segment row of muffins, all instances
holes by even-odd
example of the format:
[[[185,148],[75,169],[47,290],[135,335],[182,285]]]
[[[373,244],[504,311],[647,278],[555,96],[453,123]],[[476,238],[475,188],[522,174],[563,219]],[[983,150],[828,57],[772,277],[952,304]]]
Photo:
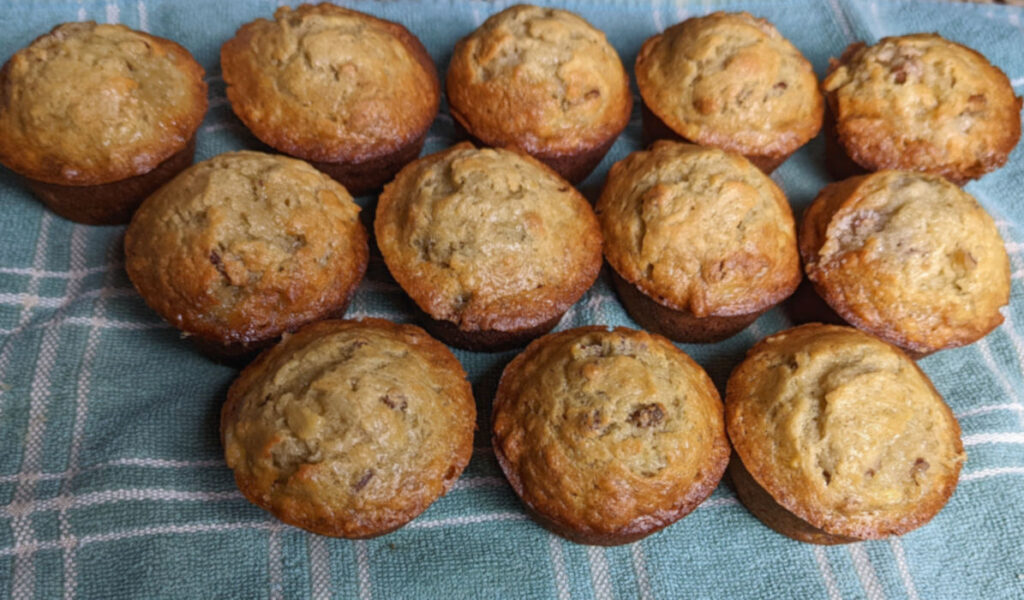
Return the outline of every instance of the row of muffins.
[[[416,160],[401,171],[380,196],[374,221],[377,244],[390,273],[412,300],[424,326],[440,340],[463,349],[492,351],[518,347],[552,329],[598,278],[604,252],[617,293],[630,316],[643,327],[680,342],[710,342],[730,337],[794,293],[802,279],[801,258],[811,283],[834,313],[832,319],[805,305],[792,308],[796,320],[845,321],[901,347],[916,357],[974,342],[1003,322],[1000,309],[1009,302],[1010,261],[994,221],[970,194],[937,175],[888,170],[827,185],[804,214],[799,235],[786,197],[774,182],[741,155],[680,142],[660,141],[613,165],[595,211],[571,185],[533,157],[510,150],[478,148],[466,142]],[[125,235],[126,271],[151,308],[216,356],[242,359],[307,322],[343,314],[368,265],[368,241],[357,206],[342,185],[297,159],[246,151],[223,154],[189,168],[142,203]]]
[[[717,13],[680,22],[646,41],[634,64],[647,140],[678,139],[738,152],[768,173],[819,132],[826,112],[827,163],[838,178],[881,169],[912,170],[940,174],[960,185],[1002,165],[1020,137],[1020,102],[1005,75],[975,51],[930,33],[886,38],[875,45],[852,44],[832,66],[820,89],[810,64],[769,22],[744,13]],[[0,72],[0,162],[24,177],[35,195],[61,215],[86,223],[125,223],[142,200],[192,161],[195,134],[208,105],[202,69],[181,45],[122,26],[68,22],[13,55]],[[277,9],[273,21],[260,19],[245,25],[221,48],[221,64],[232,109],[257,138],[277,150],[312,163],[358,195],[378,188],[418,155],[440,105],[441,87],[433,61],[417,38],[401,25],[327,3]],[[569,181],[578,182],[595,167],[627,124],[633,103],[626,69],[603,33],[568,11],[521,5],[496,13],[455,46],[445,84],[451,114],[458,127],[479,145],[518,148],[549,165]]]
[[[248,166],[240,169],[242,176],[226,182],[213,183],[217,171],[230,178],[239,175],[232,165],[219,164],[217,167],[201,163],[209,173],[187,177],[192,190],[199,190],[205,200],[187,211],[173,211],[162,218],[155,219],[152,233],[160,235],[139,234],[131,237],[142,242],[160,238],[169,243],[199,247],[202,251],[184,261],[185,268],[192,268],[202,282],[197,288],[208,302],[205,309],[195,311],[197,322],[216,315],[219,306],[232,306],[231,302],[239,297],[239,291],[246,292],[245,288],[252,283],[263,284],[266,278],[266,288],[245,298],[249,305],[245,313],[264,311],[272,320],[281,317],[274,315],[273,304],[281,299],[306,298],[322,291],[325,298],[310,302],[310,314],[319,314],[320,317],[331,313],[322,311],[329,304],[332,312],[343,312],[343,297],[347,301],[354,285],[350,284],[353,276],[356,283],[365,269],[365,234],[361,235],[355,226],[354,211],[346,192],[339,186],[332,187],[330,181],[321,177],[314,185],[312,181],[319,174],[295,160],[281,171],[294,171],[293,173],[278,173],[278,163],[284,160],[265,156],[248,157],[251,161],[269,163],[262,166],[253,166],[252,172],[247,172]],[[427,275],[428,289],[422,293],[425,302],[436,302],[450,312],[466,308],[471,319],[486,323],[494,315],[483,309],[503,310],[502,319],[515,324],[515,329],[523,329],[524,317],[514,311],[521,309],[520,305],[479,295],[475,291],[467,294],[467,284],[474,285],[485,279],[484,291],[500,289],[511,281],[516,283],[535,283],[547,275],[541,271],[530,272],[534,267],[524,260],[493,261],[486,269],[474,269],[473,262],[489,257],[480,247],[497,248],[546,228],[572,241],[591,238],[583,233],[573,237],[573,230],[556,221],[544,221],[550,215],[555,218],[559,211],[547,206],[522,206],[522,211],[513,215],[519,221],[508,228],[509,223],[497,223],[495,228],[479,228],[477,231],[475,223],[483,213],[473,211],[487,210],[485,206],[473,206],[471,201],[481,195],[493,194],[496,190],[513,197],[536,193],[539,187],[552,196],[563,195],[557,209],[570,208],[580,205],[572,198],[576,191],[549,173],[547,179],[536,174],[544,169],[529,160],[500,151],[479,151],[465,145],[446,152],[442,158],[436,158],[433,163],[426,159],[411,166],[407,175],[403,172],[384,195],[392,203],[394,225],[378,219],[377,227],[392,227],[398,236],[405,236],[407,244],[396,244],[395,251],[414,254],[412,260],[422,260],[424,264],[445,267],[436,273]],[[410,480],[402,480],[402,475],[394,464],[389,463],[379,472],[352,457],[352,448],[370,452],[369,441],[382,433],[400,433],[401,429],[392,427],[387,419],[395,417],[393,413],[406,413],[417,398],[430,397],[431,393],[449,398],[457,406],[466,406],[465,402],[456,402],[460,395],[453,390],[458,385],[434,382],[424,374],[424,371],[456,371],[449,361],[447,366],[436,366],[445,360],[434,361],[434,366],[425,370],[422,366],[404,365],[399,370],[419,374],[413,381],[432,381],[428,386],[431,389],[411,396],[402,392],[414,386],[408,380],[399,381],[398,390],[380,390],[371,385],[366,395],[373,410],[391,416],[378,418],[371,414],[345,415],[343,420],[359,423],[364,436],[361,442],[346,447],[345,441],[328,432],[319,438],[320,425],[325,424],[328,431],[332,421],[317,420],[323,418],[309,406],[295,401],[293,388],[291,396],[288,389],[275,387],[281,382],[275,375],[258,386],[251,394],[260,409],[270,411],[248,428],[253,449],[247,454],[233,454],[238,448],[229,441],[236,417],[232,402],[225,406],[225,439],[229,462],[239,476],[239,486],[257,503],[264,503],[274,495],[259,486],[286,489],[291,482],[304,482],[305,487],[296,492],[289,489],[281,498],[281,505],[304,514],[313,514],[309,528],[317,530],[317,524],[327,518],[324,515],[334,515],[335,511],[326,498],[316,496],[318,482],[327,477],[323,472],[327,468],[316,467],[305,461],[296,461],[294,450],[302,447],[307,457],[318,464],[324,461],[323,456],[344,457],[353,462],[347,464],[345,473],[333,472],[338,487],[347,486],[357,492],[374,490],[378,495],[387,499],[389,480],[393,486],[395,481],[401,481],[404,488],[415,485]],[[935,455],[935,447],[926,451],[931,455],[910,457],[914,448],[901,458],[913,458],[908,469],[898,461],[888,471],[877,465],[847,465],[846,470],[853,474],[852,467],[865,467],[860,472],[865,477],[874,480],[876,474],[885,473],[879,480],[890,486],[881,490],[881,498],[892,489],[891,474],[909,472],[916,483],[918,479],[929,482],[927,486],[917,486],[921,490],[932,490],[923,496],[929,501],[922,504],[938,509],[952,491],[948,476],[955,465],[957,471],[962,455],[957,455],[956,444],[948,437],[955,426],[945,425],[938,445],[942,455]],[[498,439],[497,416],[494,435],[496,436],[495,449],[499,449],[499,460],[517,492],[527,500],[528,506],[540,515],[542,521],[581,540],[601,543],[620,543],[619,531],[597,532],[597,538],[586,537],[592,533],[585,522],[582,526],[571,518],[574,512],[550,514],[527,499],[527,487],[522,484],[536,473],[530,470],[547,459],[555,460],[552,453],[532,458],[521,454],[530,444],[524,446]],[[665,427],[679,422],[679,404],[646,403],[636,406],[628,404],[629,394],[624,395],[623,405],[616,410],[622,413],[616,421],[609,416],[583,410],[586,407],[574,407],[578,427],[570,431],[570,437],[586,437],[587,434],[600,433],[599,438],[610,430],[620,430],[619,423],[632,425],[633,429],[659,431],[659,423]],[[449,443],[439,451],[444,458],[416,467],[416,473],[441,474],[424,487],[424,496],[412,499],[412,505],[423,508],[437,495],[432,492],[448,489],[468,460],[468,451],[465,450],[465,422],[472,423],[472,418],[460,420],[461,425],[437,424],[441,436],[457,431],[460,435],[452,435],[453,439],[461,440],[461,444]],[[732,177],[740,181],[729,181],[720,189],[744,202],[755,202],[752,198],[759,194],[749,194],[743,187],[749,187],[769,198],[756,200],[756,207],[746,213],[752,218],[740,217],[738,229],[762,227],[762,232],[787,229],[778,222],[780,212],[789,213],[783,197],[780,205],[777,194],[758,189],[772,182],[764,177],[761,181]],[[619,501],[626,506],[637,499],[629,497],[628,493],[610,500],[596,495],[594,499],[601,506],[610,507],[607,513],[597,513],[620,525],[626,520],[630,535],[653,531],[654,523],[665,525],[673,519],[660,515],[654,518],[649,511],[665,511],[670,509],[653,502],[633,513],[625,509],[616,516],[613,509]],[[338,392],[347,385],[355,392],[364,388],[357,378],[346,373],[311,373],[298,377],[295,384],[303,393],[312,390],[322,406],[327,406],[324,398]],[[673,514],[683,515],[712,490],[721,474],[721,460],[712,464],[698,464],[700,478],[690,473],[680,478],[687,482],[687,477],[703,484],[690,491],[677,491],[664,496],[676,503],[681,497],[687,500],[683,504],[670,507]],[[378,356],[368,356],[367,369],[381,368],[380,355],[386,355],[389,361],[403,355],[404,349],[395,353],[385,343],[360,338],[338,352],[327,352],[323,349],[328,360],[377,353]],[[668,460],[665,455],[658,455],[661,450],[657,446],[651,451],[641,444],[635,443],[635,437],[621,432],[609,440],[622,445],[613,454],[622,456],[635,454],[639,450],[641,455],[636,462],[637,472],[651,472],[652,464],[657,471],[658,462]],[[566,249],[566,244],[559,246],[555,243],[541,248],[538,255],[544,258],[565,260],[566,275],[577,278],[566,286],[575,289],[588,274],[588,264],[600,265],[600,254],[598,250],[595,260],[572,262],[572,249]],[[288,275],[275,276],[275,273],[286,273],[288,266],[273,257],[300,256],[300,262],[323,267],[321,276],[311,280],[316,283],[305,290],[288,280]],[[606,375],[603,367],[579,364],[579,380],[606,379],[600,385],[595,385],[595,396],[601,397],[600,391],[618,391],[636,384],[635,380],[616,381],[615,375]],[[671,208],[674,201],[672,190],[665,190],[678,181],[656,181],[650,188],[643,190],[641,196],[646,194],[646,206],[653,213]],[[622,355],[604,348],[629,347],[626,341],[591,341],[589,344],[569,344],[578,355],[573,360],[581,358],[614,358]],[[710,281],[729,275],[731,269],[747,267],[746,257],[734,258],[731,262],[725,258],[708,263],[712,268],[707,270]],[[978,263],[976,255],[968,249],[952,254],[953,267],[940,267],[938,271],[948,270],[959,266],[969,271]],[[335,229],[346,232],[342,239],[326,239],[330,237],[323,232],[309,234],[303,227],[315,220],[323,220]],[[714,419],[708,416],[704,423],[709,433],[701,439],[709,440],[708,446],[717,450],[710,455],[721,459],[722,437],[715,435]],[[374,527],[374,515],[358,513],[355,520],[364,519],[372,525],[356,533],[334,533],[335,535],[353,535],[357,538],[372,533],[381,533],[396,525],[392,521],[388,527]],[[680,377],[688,380],[701,380],[691,366],[679,366],[680,360],[671,361],[675,370],[664,377],[669,380]],[[706,151],[683,145],[661,144],[652,153],[700,154]],[[480,233],[474,244],[460,246],[461,239],[446,239],[446,235],[469,226],[469,230]],[[258,470],[252,483],[244,485],[241,471],[245,456],[258,457],[254,463]],[[181,290],[173,285],[151,295],[160,301],[166,301],[173,308],[174,298],[181,298]],[[288,439],[268,428],[267,421],[287,423],[287,427],[297,433]],[[662,241],[674,239],[695,240],[703,236],[694,236],[686,231],[692,225],[683,225],[678,231],[669,233]],[[615,487],[616,480],[578,478],[573,485],[597,484],[597,487]],[[300,209],[304,207],[305,215],[296,216],[276,205],[272,197],[282,197],[286,206],[294,203]],[[242,331],[232,343],[240,341],[246,345],[250,339],[248,336],[259,328],[247,323],[234,331]],[[827,488],[834,475],[845,473],[843,466],[818,471]],[[533,298],[547,306],[558,306],[566,301],[548,297],[543,292],[535,292]],[[515,379],[543,379],[538,371],[531,371],[518,363],[515,371],[530,371],[522,377],[510,376],[509,387]],[[869,529],[847,531],[835,530],[828,533],[850,537],[871,537]],[[156,195],[173,204],[176,197],[184,196],[181,189],[162,190]],[[453,230],[436,227],[435,218],[438,216],[455,218],[456,227]],[[409,195],[422,195],[421,209],[411,210],[408,206],[400,206]],[[515,437],[515,416],[503,422],[502,436]],[[706,385],[702,395],[700,384],[690,382],[698,398],[704,398],[711,406],[706,412],[714,413],[714,403],[708,400]],[[434,415],[449,414],[449,422],[465,416],[463,408],[442,410]],[[717,152],[709,162],[735,162],[743,159]],[[174,261],[157,264],[151,269],[171,273],[178,266]],[[259,373],[266,365],[273,364],[273,355],[268,353],[250,373]],[[587,221],[581,209],[562,211],[569,214],[569,220]],[[209,247],[210,234],[203,232],[204,226],[219,234],[216,247]],[[577,514],[590,515],[594,509],[586,503],[576,505]],[[900,517],[902,523],[919,523],[931,515],[919,515],[914,519]],[[906,529],[880,527],[878,535],[898,533]],[[641,340],[633,346],[666,345],[665,352],[671,344]],[[765,490],[771,487],[763,479],[766,468],[754,475]],[[787,243],[785,235],[775,237],[780,239],[779,245],[791,247],[795,236],[789,236]],[[274,367],[274,372],[287,372],[290,378],[295,365]],[[297,362],[300,365],[310,362],[315,364],[315,354],[303,355],[303,359]],[[691,307],[700,305],[693,303],[706,300],[699,294],[691,292]],[[300,318],[283,326],[285,331],[301,323],[302,311],[297,310]],[[755,470],[752,465],[757,459],[743,457],[748,473]],[[772,493],[779,505],[797,506],[786,502],[784,492],[782,496]],[[423,453],[425,461],[437,458],[431,447]],[[753,502],[747,499],[754,496],[741,490],[741,499],[753,508]],[[422,275],[425,269],[410,269],[410,278]],[[749,267],[755,278],[763,274],[755,264]],[[539,492],[543,496],[562,501],[556,493]],[[875,215],[875,222],[889,221],[887,214]],[[593,267],[593,276],[579,293],[581,295],[596,276],[597,267]],[[543,39],[544,35],[553,35],[558,40],[557,33],[541,31],[535,35]],[[905,180],[918,181],[919,178],[911,174],[900,174]],[[516,475],[520,463],[530,476]],[[481,179],[473,173],[494,173],[495,176]],[[543,485],[544,476],[533,478],[531,484]],[[932,471],[932,475],[925,476],[932,464],[945,465]],[[544,354],[543,364],[559,352]],[[413,284],[402,284],[414,297]],[[824,456],[824,460],[834,460],[835,457],[819,453],[810,455]],[[535,336],[539,331],[529,331],[523,339]],[[266,457],[271,456],[273,468],[267,468]],[[838,484],[835,493],[838,498],[844,491]],[[299,334],[288,339],[283,346],[292,340],[303,339]],[[231,163],[229,155],[214,160],[223,159],[222,163]],[[720,174],[710,173],[709,180],[721,178]],[[896,369],[901,373],[913,371],[909,367]],[[909,505],[916,505],[918,499],[904,500]],[[393,496],[395,499],[407,500],[409,495]],[[790,508],[796,515],[811,514]],[[758,242],[763,238],[755,234],[750,239]],[[503,399],[498,407],[515,401]],[[927,408],[926,411],[941,413],[941,409]],[[907,414],[907,407],[898,407],[904,416]],[[424,417],[418,414],[413,419],[418,423]],[[727,203],[725,208],[734,210],[734,203]],[[455,202],[448,200],[461,196],[465,199]],[[352,502],[359,504],[367,500],[357,498]],[[129,263],[134,255],[145,254],[129,252]],[[557,473],[548,473],[548,477],[557,479]],[[630,515],[639,515],[639,525]],[[652,261],[649,265],[653,274],[656,268]],[[703,263],[696,272],[704,274]],[[383,198],[379,210],[383,210],[386,203]],[[724,286],[720,291],[727,295],[729,290]],[[405,464],[402,457],[395,458],[395,461]],[[792,216],[789,216],[789,229],[792,230]],[[948,220],[955,223],[956,212]],[[989,231],[984,227],[984,218],[979,230]],[[884,439],[885,430],[875,440]],[[825,337],[819,330],[814,337]],[[312,445],[311,440],[327,444]],[[805,515],[806,522],[817,523]],[[239,228],[239,219],[247,225]],[[736,439],[733,442],[742,456]],[[527,273],[522,272],[523,265],[527,265]],[[652,382],[660,379],[652,374]],[[898,420],[894,428],[905,422]],[[590,475],[603,471],[600,467]],[[267,394],[260,394],[268,385]],[[237,384],[243,389],[249,384]],[[589,228],[581,225],[580,232]],[[347,292],[337,293],[348,286]],[[771,252],[760,254],[772,257]],[[867,471],[875,471],[869,478]],[[444,161],[439,169],[436,163]],[[772,234],[763,239],[772,240]],[[349,409],[358,409],[355,403]],[[517,255],[516,259],[529,258]],[[739,193],[731,188],[741,188]],[[395,279],[402,283],[397,273]],[[896,189],[892,185],[885,189]],[[393,273],[396,271],[389,261]],[[933,481],[927,477],[938,477]],[[766,212],[770,218],[763,218]],[[658,237],[652,237],[653,244]],[[625,338],[627,333],[619,332]],[[921,247],[915,252],[922,253]],[[487,345],[491,340],[482,341]],[[901,199],[897,204],[905,204]],[[596,244],[600,248],[600,238]],[[640,494],[649,498],[650,494]],[[344,258],[345,252],[350,260]],[[953,196],[944,191],[944,195]]]
[[[666,338],[639,330],[590,326],[549,334],[537,339],[505,367],[493,403],[491,435],[498,464],[530,515],[542,526],[576,543],[614,545],[634,542],[684,518],[713,492],[728,467],[740,500],[769,527],[796,540],[819,544],[836,544],[903,534],[929,521],[952,496],[965,457],[957,421],[925,374],[898,348],[850,327],[808,324],[768,337],[752,349],[727,382],[725,404],[705,370]],[[285,522],[324,535],[361,539],[386,534],[410,522],[452,487],[471,458],[476,407],[465,373],[449,350],[418,327],[369,318],[356,321],[325,320],[307,326],[264,353],[235,379],[222,410],[221,433],[227,461],[244,496]]]

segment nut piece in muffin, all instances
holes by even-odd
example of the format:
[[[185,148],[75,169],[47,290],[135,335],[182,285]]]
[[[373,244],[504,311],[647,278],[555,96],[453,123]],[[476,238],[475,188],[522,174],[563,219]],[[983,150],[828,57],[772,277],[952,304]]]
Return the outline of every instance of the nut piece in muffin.
[[[356,195],[381,187],[404,165],[418,156],[440,101],[440,85],[433,61],[418,39],[402,25],[334,5],[324,4],[277,8],[273,21],[259,19],[241,27],[221,48],[221,61],[228,97],[235,113],[257,138],[277,150],[308,161],[340,182]]]
[[[477,142],[491,147],[517,147],[550,166],[574,184],[586,177],[601,160],[628,122],[632,107],[628,76],[617,53],[602,33],[576,14],[563,10],[518,4],[492,16],[455,46],[446,80],[446,91],[453,119]]]
[[[926,523],[944,506],[955,489],[965,456],[956,419],[926,375],[899,349],[863,332],[844,326],[808,324],[768,337],[753,347],[728,380],[726,396],[726,427],[735,452],[729,469],[741,501],[769,527],[796,540],[820,544],[833,544],[901,535]]]
[[[59,25],[12,56],[0,71],[0,162],[24,178],[28,187],[39,200],[62,217],[86,224],[127,224],[137,206],[150,194],[193,162],[194,136],[208,108],[203,70],[187,50],[175,42],[117,25],[78,22]]]
[[[730,451],[723,425],[723,409],[719,394],[706,372],[682,351],[660,335],[623,328],[589,326],[551,334],[534,341],[506,367],[499,384],[493,408],[493,445],[500,465],[513,488],[539,524],[577,543],[615,545],[636,541],[686,516],[714,491],[727,466]]]
[[[647,151],[635,152],[613,165],[596,208],[605,241],[604,249],[618,294],[630,315],[640,325],[677,341],[690,342],[718,341],[739,332],[763,313],[793,293],[801,279],[794,220],[786,197],[772,180],[739,154],[678,142],[658,141]]]
[[[450,345],[473,350],[498,350],[519,346],[550,330],[595,281],[601,266],[601,238],[599,226],[590,205],[575,188],[546,166],[526,154],[504,149],[478,149],[466,142],[418,160],[402,170],[393,182],[386,186],[377,206],[375,226],[377,243],[391,274],[424,314],[427,330]]]
[[[644,105],[644,130],[647,141],[663,138],[680,139],[740,153],[768,174],[818,133],[822,124],[824,105],[812,67],[802,54],[767,21],[745,13],[717,12],[706,16],[688,19],[647,40],[638,54],[635,67],[637,82]]]
[[[125,234],[126,272],[146,303],[170,323],[190,336],[209,354],[218,359],[246,358],[281,335],[314,320],[343,314],[368,262],[368,237],[358,217],[359,209],[344,187],[302,161],[281,156],[245,151],[223,154],[189,168],[142,204]]]
[[[832,60],[829,74],[822,83],[829,110],[826,125],[826,154],[828,167],[836,179],[889,168],[940,174],[960,185],[1002,166],[1020,137],[1021,98],[1015,96],[1007,76],[976,51],[931,33],[884,38],[872,47],[861,42],[850,45],[838,61]]]
[[[939,350],[969,344],[980,339],[1004,321],[999,309],[1010,301],[1010,262],[999,233],[992,219],[971,195],[938,175],[902,171],[881,171],[826,186],[805,213],[800,230],[800,250],[808,277],[821,297],[843,320],[902,348],[916,358]]]
[[[408,523],[451,488],[471,459],[476,415],[475,403],[464,370],[449,350],[416,326],[395,324],[378,318],[358,321],[325,321],[309,325],[264,353],[241,373],[231,387],[222,410],[221,435],[228,466],[233,469],[237,485],[247,499],[287,523],[321,535],[351,538],[368,538],[388,533]]]

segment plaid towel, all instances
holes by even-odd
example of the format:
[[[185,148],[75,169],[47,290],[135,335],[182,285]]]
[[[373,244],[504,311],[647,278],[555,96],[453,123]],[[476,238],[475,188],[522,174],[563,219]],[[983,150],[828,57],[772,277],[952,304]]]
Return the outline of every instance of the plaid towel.
[[[1013,259],[1013,297],[1005,325],[975,345],[926,358],[920,363],[957,414],[969,457],[952,501],[930,524],[900,538],[824,548],[797,543],[769,530],[740,506],[727,482],[683,521],[635,544],[612,548],[578,546],[554,536],[529,521],[498,468],[488,444],[489,407],[501,369],[514,354],[457,353],[473,383],[481,411],[474,458],[454,489],[406,528],[368,542],[328,539],[281,524],[241,498],[224,463],[218,437],[218,410],[235,372],[203,358],[142,303],[123,273],[122,228],[78,226],[40,208],[8,170],[0,168],[0,566],[0,597],[129,597],[588,598],[1024,598],[1024,375],[1024,201],[1024,151],[1019,147],[1006,167],[967,187],[995,218]],[[818,0],[799,4],[754,0],[661,2],[560,0],[606,33],[630,69],[642,41],[671,24],[713,10],[747,10],[769,19],[810,58],[819,76],[849,42],[908,32],[935,31],[980,50],[1009,75],[1018,94],[1024,93],[1024,8],[901,1]],[[212,107],[198,135],[198,159],[259,144],[230,112],[218,63],[218,48],[243,23],[273,14],[274,1],[132,0],[0,1],[0,57],[4,59],[59,22],[89,19],[123,24],[182,42],[207,69]],[[355,8],[404,23],[422,39],[443,73],[454,43],[507,2],[341,1]],[[709,346],[683,345],[720,385],[753,342],[791,324],[775,309],[735,338]],[[819,137],[773,174],[799,212],[826,182]],[[348,314],[411,320],[401,293],[377,256]],[[632,326],[603,276],[563,320],[561,328],[594,323]],[[582,190],[595,197],[610,164],[641,146],[638,107],[627,130]],[[428,137],[427,153],[454,143],[453,124],[444,106]]]

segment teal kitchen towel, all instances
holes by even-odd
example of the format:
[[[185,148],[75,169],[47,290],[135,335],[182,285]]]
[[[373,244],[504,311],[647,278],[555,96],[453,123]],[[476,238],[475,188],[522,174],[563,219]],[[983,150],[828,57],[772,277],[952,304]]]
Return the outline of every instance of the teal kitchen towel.
[[[1013,259],[1013,291],[1006,323],[976,345],[940,353],[919,362],[959,417],[968,456],[959,487],[948,505],[931,523],[900,538],[825,548],[798,543],[769,530],[744,509],[727,483],[683,521],[635,544],[613,548],[587,547],[564,541],[532,523],[505,482],[489,448],[489,408],[500,371],[515,353],[456,352],[472,379],[481,417],[473,461],[451,492],[399,532],[368,541],[335,540],[285,526],[245,501],[236,490],[218,440],[218,411],[235,371],[206,360],[144,305],[123,273],[122,227],[84,227],[55,216],[33,200],[10,171],[0,168],[0,597],[173,598],[830,598],[988,599],[1024,597],[1024,206],[1024,149],[1018,147],[1007,166],[966,187],[995,218]],[[716,10],[746,10],[770,20],[811,60],[819,77],[848,43],[902,33],[933,31],[978,49],[1008,74],[1019,95],[1024,91],[1024,8],[908,1],[819,0],[800,3],[762,0],[657,2],[560,0],[554,3],[579,13],[607,34],[630,70],[643,40],[680,20]],[[0,0],[0,61],[62,21],[118,22],[176,40],[190,50],[207,70],[211,108],[198,134],[198,161],[228,150],[261,147],[230,112],[218,61],[219,47],[243,23],[273,14],[274,1],[211,2],[202,0],[45,1]],[[403,23],[423,40],[443,75],[454,43],[507,2],[340,1],[345,5]],[[752,343],[791,324],[781,310],[773,310],[733,339],[713,345],[682,345],[721,385]],[[818,137],[773,174],[799,213],[827,181]],[[412,320],[402,293],[376,256],[348,314]],[[560,328],[589,324],[631,325],[604,276],[569,312]],[[638,104],[629,127],[582,189],[594,198],[610,164],[641,146]],[[456,141],[452,121],[443,105],[424,152],[438,151]]]

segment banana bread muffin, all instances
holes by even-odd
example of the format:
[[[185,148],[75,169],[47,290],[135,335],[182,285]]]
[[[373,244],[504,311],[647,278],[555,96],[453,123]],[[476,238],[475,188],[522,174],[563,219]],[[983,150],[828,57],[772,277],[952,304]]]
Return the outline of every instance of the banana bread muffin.
[[[590,206],[578,191],[549,168],[527,155],[504,149],[477,149],[467,142],[420,159],[404,168],[380,196],[375,223],[376,239],[390,273],[421,310],[427,330],[450,345],[473,350],[499,350],[518,346],[550,330],[595,281],[601,265],[601,239],[599,226]]]
[[[647,40],[637,56],[635,70],[639,90],[644,103],[644,132],[648,142],[660,138],[679,139],[741,153],[768,174],[819,132],[822,124],[824,103],[812,67],[802,54],[767,21],[745,13],[717,12],[706,16],[688,19]]]
[[[615,545],[636,541],[684,517],[713,492],[725,470],[730,452],[723,424],[723,407],[717,390],[703,369],[665,338],[642,331],[589,326],[551,334],[535,341],[507,366],[500,381],[493,408],[493,444],[501,469],[532,515],[541,525],[577,543]]]
[[[893,169],[920,171],[942,175],[960,185],[1002,166],[1019,139],[1021,98],[1015,96],[1007,76],[978,52],[932,33],[887,37],[871,47],[859,42],[849,46],[838,61],[833,59],[828,77],[822,83],[829,109],[826,127],[827,166],[837,179],[870,171]]]
[[[834,544],[903,534],[926,523],[943,507],[955,489],[964,457],[957,421],[926,375],[899,349],[851,327],[808,324],[768,337],[753,347],[728,380],[726,396],[726,427],[736,455],[729,469],[741,501],[768,526],[796,540],[821,544]]]
[[[579,182],[596,167],[628,122],[633,107],[628,76],[617,53],[602,33],[576,14],[563,10],[518,4],[492,16],[455,46],[446,80],[447,95],[453,119],[477,142],[491,147],[517,147],[550,166],[571,182]]]
[[[193,162],[194,136],[206,112],[207,100],[203,70],[186,49],[172,41],[117,25],[80,22],[61,24],[12,56],[0,71],[0,163],[22,176],[35,196],[58,215],[86,224],[115,224],[128,222],[135,209],[147,196]]]
[[[764,312],[794,292],[801,279],[794,220],[786,197],[772,180],[739,154],[679,142],[658,141],[648,150],[633,153],[612,167],[596,208],[605,241],[604,249],[618,294],[632,318],[643,327],[678,341],[691,342],[717,341],[738,333]]]
[[[327,3],[277,8],[272,22],[262,18],[245,25],[221,48],[221,62],[229,100],[235,113],[258,139],[279,151],[307,160],[345,185],[350,192],[357,195],[378,188],[407,163],[418,156],[440,101],[440,86],[434,63],[418,39],[401,25]]]
[[[221,420],[221,434],[228,466],[234,471],[236,483],[247,499],[289,524],[323,535],[351,538],[367,538],[385,534],[408,523],[449,490],[469,462],[472,453],[476,414],[472,391],[460,364],[447,348],[414,325],[401,325],[378,319],[356,321],[324,321],[307,326],[264,353],[240,374],[229,390]]]
[[[805,213],[800,232],[800,250],[808,277],[827,304],[849,323],[905,349],[912,356],[919,357],[941,349],[971,344],[1004,321],[999,309],[1009,303],[1010,271],[1008,255],[993,220],[972,196],[940,176],[914,172],[884,171],[826,186]]]
[[[145,201],[133,219],[125,235],[126,272],[145,301],[166,320],[192,338],[215,359],[245,358],[283,334],[316,319],[343,314],[366,268],[368,257],[367,235],[358,217],[359,208],[344,187],[300,160],[248,151],[223,154],[192,166]]]

